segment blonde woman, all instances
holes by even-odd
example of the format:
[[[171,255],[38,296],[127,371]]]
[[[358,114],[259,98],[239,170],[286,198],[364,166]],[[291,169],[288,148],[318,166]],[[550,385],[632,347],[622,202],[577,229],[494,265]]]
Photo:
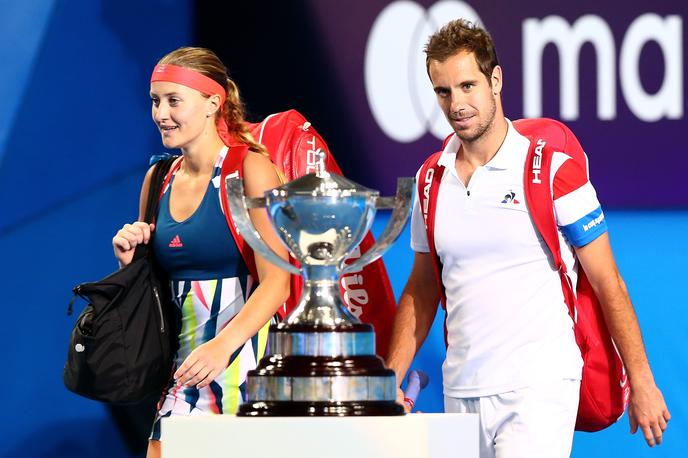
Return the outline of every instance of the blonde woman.
[[[122,266],[131,262],[136,244],[150,242],[156,258],[170,278],[175,312],[180,320],[179,347],[172,376],[162,395],[148,447],[148,457],[159,457],[161,436],[160,419],[172,415],[197,415],[234,413],[243,399],[246,372],[254,367],[265,351],[270,320],[289,294],[289,275],[256,255],[254,263],[242,257],[221,202],[223,164],[249,147],[240,169],[247,196],[262,196],[263,192],[280,184],[275,168],[263,147],[252,139],[245,125],[242,105],[237,88],[227,74],[226,68],[214,53],[206,49],[185,47],[175,50],[160,60],[151,77],[152,116],[166,149],[180,149],[181,155],[173,165],[168,184],[164,188],[155,224],[142,223],[145,208],[140,208],[139,221],[125,225],[113,238],[114,254]],[[251,210],[251,220],[265,242],[286,260],[287,254],[270,225],[265,210]],[[145,206],[151,174],[150,170],[144,179],[140,202]]]

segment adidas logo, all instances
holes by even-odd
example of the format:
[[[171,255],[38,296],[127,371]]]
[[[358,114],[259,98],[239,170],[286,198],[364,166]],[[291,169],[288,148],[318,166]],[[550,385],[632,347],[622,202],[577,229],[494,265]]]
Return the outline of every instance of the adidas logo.
[[[170,242],[168,246],[172,248],[176,248],[183,247],[183,244],[179,236],[180,235],[175,235],[173,239]]]
[[[509,193],[504,196],[504,200],[502,200],[501,204],[509,204],[507,203],[519,204],[519,200],[515,199],[515,194],[513,191],[509,191]]]

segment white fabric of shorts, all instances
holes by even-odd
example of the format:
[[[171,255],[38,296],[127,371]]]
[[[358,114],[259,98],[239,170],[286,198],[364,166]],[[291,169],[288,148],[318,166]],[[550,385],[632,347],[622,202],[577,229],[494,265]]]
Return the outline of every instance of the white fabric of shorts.
[[[479,413],[479,440],[480,458],[562,458],[570,456],[579,400],[580,380],[563,379],[493,395],[475,398],[462,398],[444,397],[445,413]]]

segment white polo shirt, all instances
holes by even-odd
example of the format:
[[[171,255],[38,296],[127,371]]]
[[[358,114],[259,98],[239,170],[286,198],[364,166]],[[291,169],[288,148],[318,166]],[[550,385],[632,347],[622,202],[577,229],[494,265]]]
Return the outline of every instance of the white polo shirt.
[[[540,381],[567,378],[580,380],[582,360],[574,338],[572,321],[564,301],[560,279],[545,244],[532,223],[525,200],[523,184],[524,166],[530,142],[509,123],[505,141],[491,161],[475,170],[467,187],[460,181],[455,168],[455,158],[461,141],[455,136],[450,140],[439,161],[445,169],[437,199],[435,243],[442,266],[442,279],[447,298],[447,354],[443,366],[444,394],[453,397],[475,397],[500,393],[535,384]],[[574,164],[564,152],[555,153],[551,176],[558,193],[555,205],[563,257],[576,281],[573,251],[565,237],[572,239],[577,246],[583,246],[607,230],[594,189],[587,180],[587,171]],[[417,198],[412,215],[412,248],[418,252],[429,252],[423,219]],[[588,228],[579,230],[586,220]],[[560,191],[567,186],[576,188]],[[563,177],[554,183],[557,175]]]

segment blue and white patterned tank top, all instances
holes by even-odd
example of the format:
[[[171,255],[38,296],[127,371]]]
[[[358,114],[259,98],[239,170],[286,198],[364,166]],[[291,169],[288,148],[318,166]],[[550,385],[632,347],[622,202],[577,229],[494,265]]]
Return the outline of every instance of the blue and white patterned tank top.
[[[229,150],[225,146],[218,156],[211,179],[202,201],[194,213],[184,221],[175,221],[170,214],[169,199],[174,177],[164,192],[159,208],[153,244],[154,252],[162,267],[170,274],[172,294],[181,319],[181,330],[179,336],[179,348],[175,361],[175,367],[179,366],[194,349],[215,337],[243,307],[255,286],[254,282],[233,238],[221,209],[219,197],[221,166]],[[264,327],[231,355],[228,367],[208,386],[202,389],[176,387],[172,380],[163,394],[157,419],[171,415],[190,415],[216,413],[234,413],[244,399],[246,373],[254,368],[265,352],[269,322]],[[151,437],[157,440],[160,436],[160,426],[157,420]]]

